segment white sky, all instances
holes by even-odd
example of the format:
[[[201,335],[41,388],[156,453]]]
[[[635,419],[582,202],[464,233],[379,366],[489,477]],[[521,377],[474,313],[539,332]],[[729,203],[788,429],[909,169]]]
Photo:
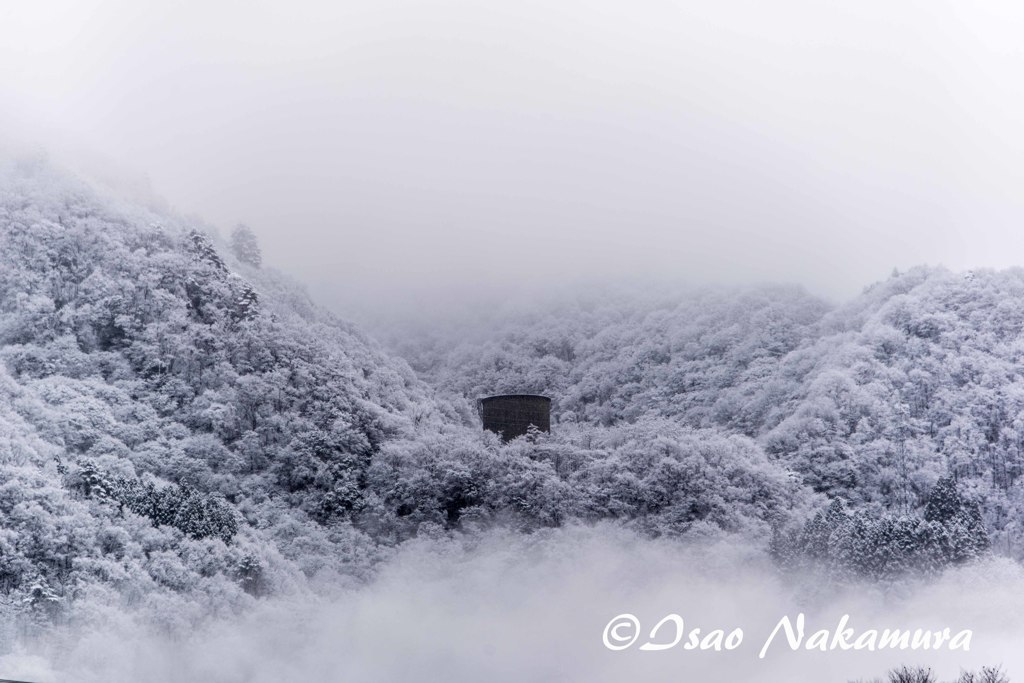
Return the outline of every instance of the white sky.
[[[260,235],[267,261],[306,280],[321,299],[348,313],[368,304],[420,304],[443,293],[478,294],[524,277],[556,287],[574,278],[597,279],[643,274],[706,281],[794,280],[832,297],[847,297],[898,267],[937,262],[955,268],[1024,264],[1024,4],[1011,2],[800,1],[400,0],[169,3],[0,1],[0,119],[9,135],[50,145],[69,140],[149,177],[155,189],[183,211],[197,213],[225,228],[244,220]]]

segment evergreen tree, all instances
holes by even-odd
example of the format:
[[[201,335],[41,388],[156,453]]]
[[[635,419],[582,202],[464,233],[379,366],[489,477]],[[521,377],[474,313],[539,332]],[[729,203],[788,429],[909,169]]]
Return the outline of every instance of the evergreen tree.
[[[979,506],[977,502],[962,495],[952,477],[944,477],[938,481],[929,496],[925,511],[925,520],[941,524],[946,532],[947,555],[951,562],[959,562],[971,559],[986,551],[990,546],[990,540],[986,531]]]
[[[239,224],[233,230],[230,237],[230,242],[231,248],[235,256],[242,262],[257,268],[261,266],[262,260],[262,256],[258,241],[255,235],[249,227],[243,224]]]

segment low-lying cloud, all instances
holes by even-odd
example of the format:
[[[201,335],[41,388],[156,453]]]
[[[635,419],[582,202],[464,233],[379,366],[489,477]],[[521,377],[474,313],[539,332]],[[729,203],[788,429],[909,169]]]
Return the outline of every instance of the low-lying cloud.
[[[51,3],[10,3],[0,10],[0,124],[9,135],[78,144],[145,174],[174,205],[228,228],[241,220],[263,240],[268,263],[302,275],[321,298],[351,316],[385,305],[411,311],[535,280],[555,288],[580,279],[609,279],[652,273],[697,282],[796,281],[844,298],[899,267],[942,263],[952,268],[1015,265],[1024,247],[1020,231],[1024,94],[1019,86],[1023,13],[1018,3],[814,2],[568,2],[372,1],[175,5],[159,9],[123,0],[86,4],[64,0]]]
[[[993,560],[885,591],[864,586],[842,591],[824,590],[809,578],[780,577],[762,556],[731,543],[697,545],[673,540],[648,540],[607,524],[519,535],[506,530],[455,539],[424,539],[407,544],[382,566],[376,579],[359,589],[339,590],[332,598],[272,597],[241,617],[212,620],[199,630],[172,635],[151,626],[147,615],[127,613],[108,629],[75,634],[68,651],[37,641],[0,660],[0,675],[42,681],[116,682],[201,680],[213,683],[300,681],[517,681],[530,680],[613,681],[716,680],[790,683],[795,680],[844,681],[880,676],[891,666],[910,663],[931,666],[944,678],[955,678],[959,669],[1001,664],[1012,677],[1024,673],[1024,656],[1016,645],[1024,634],[1024,572],[1012,562]],[[809,631],[834,628],[844,612],[858,633],[871,628],[972,629],[971,652],[927,651],[841,652],[791,651],[780,633],[763,661],[757,654],[779,618],[806,613]],[[679,613],[688,629],[743,628],[745,642],[732,652],[606,650],[601,634],[608,621],[620,613],[635,613],[645,632],[667,613]]]

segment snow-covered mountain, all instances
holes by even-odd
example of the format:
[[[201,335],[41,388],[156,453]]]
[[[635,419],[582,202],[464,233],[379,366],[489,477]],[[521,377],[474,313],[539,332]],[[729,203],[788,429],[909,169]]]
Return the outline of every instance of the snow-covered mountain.
[[[916,271],[876,286],[848,306],[834,308],[796,288],[596,296],[427,334],[398,334],[397,355],[311,302],[298,285],[260,263],[251,234],[228,243],[212,228],[168,211],[119,199],[36,158],[0,163],[0,594],[0,611],[17,634],[61,621],[84,623],[130,609],[177,629],[224,612],[243,611],[265,596],[328,590],[371,576],[379,561],[409,538],[472,534],[495,525],[519,531],[609,519],[651,536],[731,537],[756,550],[771,550],[787,561],[824,552],[841,575],[889,576],[927,557],[932,566],[970,558],[987,547],[976,501],[999,550],[1018,553],[1010,540],[1018,522],[1017,350],[1024,309],[1012,303],[1024,284],[1021,272],[981,273],[968,280],[940,271]],[[525,390],[556,397],[556,430],[506,444],[481,429],[472,404],[479,394]],[[887,549],[867,567],[847,566],[851,542]],[[826,519],[851,533],[830,540],[819,533],[829,496],[847,500]]]

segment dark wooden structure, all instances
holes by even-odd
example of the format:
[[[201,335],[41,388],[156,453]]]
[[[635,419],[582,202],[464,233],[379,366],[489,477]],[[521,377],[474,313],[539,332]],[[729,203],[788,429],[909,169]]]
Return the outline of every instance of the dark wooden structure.
[[[550,432],[551,399],[545,396],[524,394],[514,394],[485,397],[480,402],[480,413],[484,429],[500,434],[505,442],[526,434],[531,424],[543,432]]]

